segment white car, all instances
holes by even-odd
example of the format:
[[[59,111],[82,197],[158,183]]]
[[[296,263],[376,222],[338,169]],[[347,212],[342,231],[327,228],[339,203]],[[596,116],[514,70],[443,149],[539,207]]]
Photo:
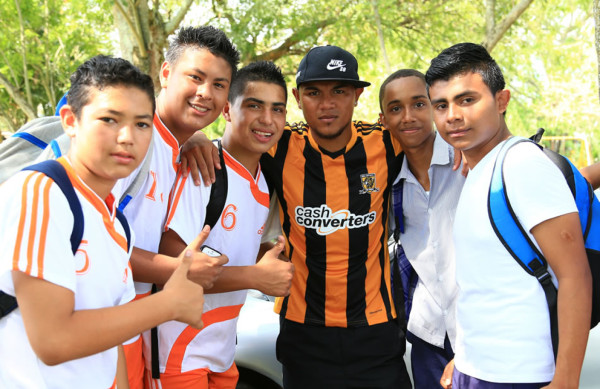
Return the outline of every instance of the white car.
[[[275,345],[279,329],[279,315],[274,312],[274,298],[263,294],[259,291],[249,290],[245,303],[240,312],[237,328],[237,343],[235,357],[235,362],[240,373],[237,389],[273,389],[282,387],[282,368],[275,355]]]
[[[273,310],[273,298],[256,291],[249,291],[245,304],[240,313],[238,324],[235,362],[240,372],[240,378],[237,389],[280,389],[282,385],[282,374],[281,365],[277,360],[275,354],[275,344],[279,329],[279,316]],[[580,380],[580,389],[600,389],[600,325],[591,330]],[[411,370],[410,363],[410,343],[407,343],[407,351],[404,358],[410,375]]]
[[[280,389],[283,384],[281,364],[277,361],[275,353],[275,345],[279,329],[279,315],[274,312],[274,298],[255,290],[249,290],[245,303],[240,313],[237,328],[237,343],[235,357],[235,362],[240,372],[240,378],[236,389]],[[410,353],[410,344],[407,344],[407,352],[405,356],[405,360],[410,375],[410,362],[408,357]]]

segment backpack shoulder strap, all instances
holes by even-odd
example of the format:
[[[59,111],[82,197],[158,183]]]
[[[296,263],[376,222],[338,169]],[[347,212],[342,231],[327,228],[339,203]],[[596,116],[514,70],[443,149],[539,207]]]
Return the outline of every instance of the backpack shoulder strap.
[[[221,140],[216,140],[219,151],[219,156],[221,165],[221,169],[215,169],[216,179],[212,186],[208,203],[206,207],[206,215],[204,224],[209,226],[212,229],[220,217],[225,205],[228,191],[227,169],[225,164]]]
[[[579,214],[582,232],[584,237],[584,242],[588,238],[592,221],[592,203],[594,198],[593,189],[589,183],[572,163],[569,159],[550,149],[544,148],[543,150],[545,154],[559,169],[565,178],[575,200]]]
[[[127,247],[128,251],[130,250],[131,246],[131,231],[127,220],[125,216],[122,211],[117,208],[116,211],[116,218],[118,219],[122,226],[124,230],[126,236],[127,242]]]
[[[508,197],[503,174],[503,166],[506,154],[510,148],[519,143],[529,141],[525,139],[517,137],[512,137],[503,145],[496,158],[493,169],[492,176],[488,193],[488,211],[491,223],[494,230],[502,243],[509,252],[515,259],[529,274],[534,275],[539,266],[548,267],[542,255],[529,238],[526,232],[520,224],[512,208]]]
[[[63,166],[57,160],[48,160],[24,168],[23,170],[28,170],[41,172],[53,180],[61,190],[67,199],[74,218],[74,223],[70,241],[73,254],[75,254],[81,242],[84,228],[84,221],[82,209],[80,202],[69,178]]]
[[[83,235],[84,223],[83,214],[80,201],[77,196],[69,178],[63,166],[57,160],[47,160],[34,165],[28,166],[21,170],[37,171],[42,173],[53,180],[61,190],[67,199],[74,218],[74,224],[70,239],[72,251],[74,256],[79,246]],[[18,305],[15,297],[0,291],[0,318],[4,317],[17,308]]]
[[[537,278],[545,294],[550,314],[551,334],[555,359],[557,354],[558,344],[557,299],[557,291],[549,274],[547,261],[533,243],[520,223],[509,201],[503,175],[503,166],[506,154],[510,148],[519,143],[531,141],[524,138],[512,137],[502,146],[495,160],[488,195],[488,213],[492,228],[503,245],[520,266],[528,273]]]
[[[11,312],[16,309],[18,305],[15,297],[11,295],[7,294],[0,290],[0,319],[7,315]]]

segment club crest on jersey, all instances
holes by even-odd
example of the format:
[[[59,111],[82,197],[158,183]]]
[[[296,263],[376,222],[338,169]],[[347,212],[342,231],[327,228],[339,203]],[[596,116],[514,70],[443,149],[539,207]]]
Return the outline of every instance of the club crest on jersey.
[[[364,173],[366,174],[361,174],[360,178],[361,180],[361,184],[363,189],[359,191],[359,194],[369,194],[373,192],[378,192],[379,190],[380,189],[376,187],[376,178],[374,173]]]
[[[346,64],[341,60],[331,59],[326,68],[331,71],[332,70],[336,70],[336,69],[342,72],[345,72],[346,70]]]

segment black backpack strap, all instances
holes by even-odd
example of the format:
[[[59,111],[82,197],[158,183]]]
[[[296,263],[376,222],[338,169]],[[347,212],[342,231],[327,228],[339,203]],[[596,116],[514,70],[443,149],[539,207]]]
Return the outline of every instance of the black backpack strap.
[[[211,230],[219,219],[224,208],[227,196],[228,187],[227,170],[224,159],[224,152],[222,148],[221,140],[217,140],[217,142],[219,153],[221,169],[215,169],[216,181],[212,184],[208,205],[207,203],[206,210],[205,225],[210,225]]]
[[[151,330],[151,374],[153,379],[159,379],[160,377],[158,347],[158,328],[154,326]],[[151,290],[151,294],[157,293],[157,287],[154,283]]]
[[[0,291],[0,318],[1,318],[7,315],[15,309],[16,309],[18,305],[15,297],[5,293],[2,291]]]
[[[227,174],[227,169],[225,164],[221,140],[216,140],[219,153],[221,169],[215,169],[216,179],[212,185],[209,200],[206,207],[206,215],[204,224],[210,226],[211,230],[219,219],[225,205],[228,187]],[[158,327],[151,328],[151,370],[152,378],[156,379],[160,379],[159,360]],[[156,293],[157,289],[153,284],[151,294]]]
[[[493,165],[492,176],[488,192],[488,214],[491,225],[499,240],[514,259],[525,271],[536,278],[540,284],[545,295],[548,307],[550,320],[550,330],[555,360],[557,355],[558,345],[557,290],[552,281],[547,262],[540,250],[536,247],[519,221],[510,202],[504,179],[503,168],[506,152],[517,143],[530,141],[523,138],[514,137],[507,140],[500,150]]]
[[[535,134],[529,137],[529,139],[533,141],[534,143],[539,144],[545,131],[543,128],[539,128]]]
[[[126,236],[127,242],[127,250],[129,251],[131,247],[131,233],[129,225],[127,220],[125,216],[122,211],[117,208],[116,211],[116,217],[120,222],[124,230]]]
[[[80,244],[83,235],[84,223],[82,208],[79,200],[66,171],[62,165],[55,160],[48,160],[26,167],[21,170],[33,171],[37,171],[42,173],[53,180],[58,186],[66,197],[70,208],[73,214],[74,220],[73,228],[70,239],[73,255],[75,255]],[[18,307],[17,302],[15,297],[0,291],[0,318],[5,316]]]

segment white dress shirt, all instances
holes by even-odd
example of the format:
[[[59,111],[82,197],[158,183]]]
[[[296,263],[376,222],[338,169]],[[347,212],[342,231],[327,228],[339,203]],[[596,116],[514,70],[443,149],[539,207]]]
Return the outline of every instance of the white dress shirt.
[[[456,336],[455,309],[456,305],[457,287],[455,279],[455,260],[452,228],[457,204],[465,179],[461,174],[461,168],[453,172],[454,150],[436,133],[432,158],[428,172],[430,181],[430,189],[427,193],[409,169],[406,157],[396,182],[404,178],[403,195],[404,232],[399,237],[408,259],[418,275],[419,279],[413,297],[413,301],[407,329],[421,339],[443,349],[446,332],[453,347]]]

